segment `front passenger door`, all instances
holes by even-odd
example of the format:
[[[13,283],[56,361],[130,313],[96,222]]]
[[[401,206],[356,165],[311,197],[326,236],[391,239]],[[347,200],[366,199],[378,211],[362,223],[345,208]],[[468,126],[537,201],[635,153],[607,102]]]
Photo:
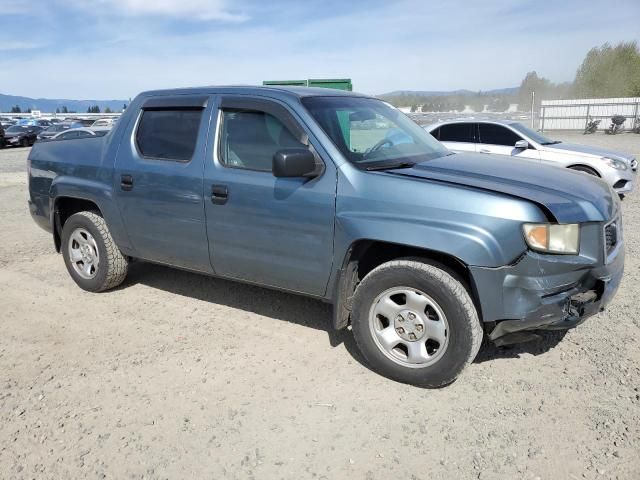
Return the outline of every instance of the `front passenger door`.
[[[502,125],[490,123],[479,123],[479,136],[478,151],[481,153],[488,153],[516,157],[524,159],[539,160],[539,152],[531,145],[525,149],[516,148],[515,143],[525,139],[510,129]]]
[[[218,111],[215,145],[206,162],[205,169],[205,190],[210,195],[205,207],[211,262],[216,274],[245,281],[318,296],[322,296],[325,292],[332,266],[336,186],[336,169],[331,160],[325,157],[323,174],[315,178],[276,178],[272,172],[272,158],[277,151],[289,148],[309,148],[316,152],[320,161],[320,145],[312,139],[289,109],[280,103],[262,98],[224,96]]]

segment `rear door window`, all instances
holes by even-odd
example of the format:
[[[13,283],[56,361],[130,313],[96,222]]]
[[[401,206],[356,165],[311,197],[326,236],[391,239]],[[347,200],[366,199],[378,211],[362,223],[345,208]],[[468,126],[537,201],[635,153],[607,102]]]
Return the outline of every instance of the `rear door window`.
[[[458,123],[456,124],[450,124],[444,125],[439,128],[439,134],[436,138],[441,141],[452,142],[471,143],[475,143],[475,136],[474,132],[475,128],[475,124],[471,123]]]
[[[166,109],[155,109],[143,110],[136,133],[136,144],[141,154],[147,158],[156,159],[181,161],[185,162],[191,159],[195,150],[203,110],[199,108],[170,108]]]
[[[479,127],[480,143],[487,144],[509,146],[513,147],[517,141],[522,140],[522,138],[514,132],[503,126],[495,124],[480,123]]]

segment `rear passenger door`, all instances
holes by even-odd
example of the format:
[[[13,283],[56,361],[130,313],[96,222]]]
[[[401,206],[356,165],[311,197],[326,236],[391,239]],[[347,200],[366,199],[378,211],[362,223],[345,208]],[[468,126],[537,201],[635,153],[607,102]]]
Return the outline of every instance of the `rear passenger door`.
[[[455,123],[443,125],[431,133],[433,136],[444,144],[449,150],[464,152],[476,152],[476,123],[464,123]]]
[[[479,123],[479,133],[478,152],[485,153],[496,154],[534,160],[539,160],[539,152],[532,146],[526,149],[521,149],[515,148],[516,141],[525,140],[514,131],[500,124],[486,123]]]
[[[222,98],[218,112],[215,138],[205,164],[206,217],[212,264],[216,274],[249,282],[320,296],[325,293],[332,265],[336,185],[336,170],[334,164],[325,156],[323,162],[321,145],[311,138],[295,113],[282,103],[260,97],[243,96],[239,97],[227,96]],[[316,178],[276,178],[272,172],[272,158],[277,151],[289,148],[306,148],[315,152],[318,161],[324,163],[324,172]]]
[[[204,212],[203,185],[203,166],[209,123],[210,111],[209,96],[179,95],[174,97],[151,97],[144,102],[137,119],[126,126],[115,163],[114,190],[122,218],[135,255],[143,259],[204,272],[212,272],[209,257]]]

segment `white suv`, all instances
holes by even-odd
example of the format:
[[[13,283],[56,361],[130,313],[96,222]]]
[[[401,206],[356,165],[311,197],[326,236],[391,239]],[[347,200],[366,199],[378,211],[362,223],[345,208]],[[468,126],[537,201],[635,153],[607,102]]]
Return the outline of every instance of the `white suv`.
[[[620,196],[633,191],[636,181],[637,161],[633,156],[614,151],[584,145],[563,143],[559,141],[554,141],[516,121],[463,120],[435,123],[424,128],[452,151],[473,152],[504,155],[581,171],[603,178]]]

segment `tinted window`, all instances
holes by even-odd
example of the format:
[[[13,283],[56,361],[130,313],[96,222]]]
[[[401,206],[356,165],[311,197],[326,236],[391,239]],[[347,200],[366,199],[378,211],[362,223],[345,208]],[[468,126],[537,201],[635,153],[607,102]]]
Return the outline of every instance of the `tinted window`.
[[[513,147],[517,141],[521,140],[520,136],[508,129],[500,125],[492,124],[485,124],[481,123],[479,126],[480,136],[480,143],[487,144],[510,146]]]
[[[474,130],[475,124],[469,123],[459,123],[457,124],[450,124],[441,126],[439,130],[439,137],[437,137],[440,141],[461,142],[474,143],[475,139]]]
[[[79,131],[78,133],[77,131],[77,137],[80,138],[85,138],[93,136],[91,133],[83,131]]]
[[[202,109],[171,109],[169,110],[144,110],[136,134],[137,145],[142,155],[153,158],[186,161],[190,160],[195,150],[202,113]]]
[[[272,157],[278,150],[290,148],[308,148],[301,144],[277,118],[264,112],[254,111],[224,110],[220,144],[220,160],[222,164],[231,167],[262,171],[272,171]]]

